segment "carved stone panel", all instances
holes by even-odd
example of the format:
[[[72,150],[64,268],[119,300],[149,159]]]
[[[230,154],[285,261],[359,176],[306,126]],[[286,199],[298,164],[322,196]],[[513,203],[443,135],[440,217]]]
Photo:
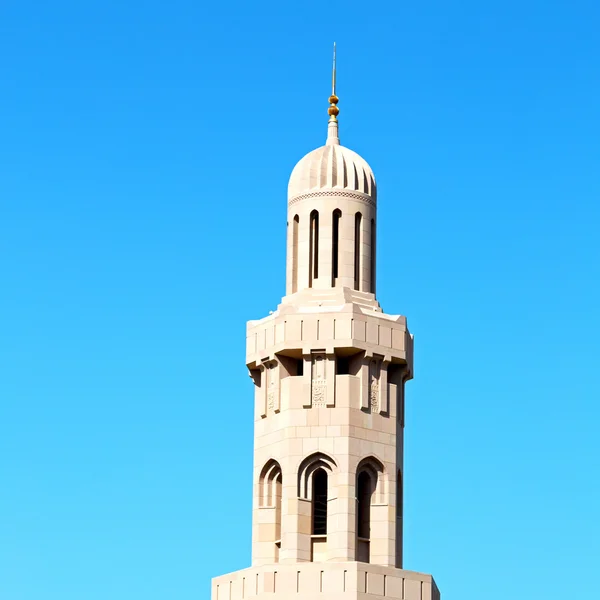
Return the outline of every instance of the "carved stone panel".
[[[279,380],[278,365],[276,361],[271,361],[266,363],[265,364],[266,388],[267,412],[275,412],[279,411],[279,401],[278,394]]]
[[[380,386],[381,364],[381,360],[374,357],[369,361],[369,398],[371,411],[374,413],[380,413]]]
[[[317,353],[312,354],[312,370],[311,393],[312,406],[319,407],[325,407],[327,401],[326,376],[327,362],[325,354]]]

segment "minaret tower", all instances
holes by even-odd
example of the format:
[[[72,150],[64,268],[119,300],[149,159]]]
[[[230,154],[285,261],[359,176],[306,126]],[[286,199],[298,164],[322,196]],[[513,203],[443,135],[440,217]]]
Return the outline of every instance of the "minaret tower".
[[[317,600],[368,599],[439,600],[439,592],[431,576],[402,569],[404,387],[413,374],[413,340],[403,316],[384,314],[376,298],[376,256],[377,192],[374,174],[364,159],[339,143],[334,45],[334,66],[326,144],[301,158],[291,174],[288,189],[286,295],[275,312],[260,320],[248,322],[246,361],[255,388],[255,417],[252,567],[212,580],[212,600]]]

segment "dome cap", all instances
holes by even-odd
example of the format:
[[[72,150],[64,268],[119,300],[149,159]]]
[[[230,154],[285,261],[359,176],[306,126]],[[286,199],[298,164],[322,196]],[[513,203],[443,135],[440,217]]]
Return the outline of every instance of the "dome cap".
[[[332,91],[329,101],[330,105],[328,109],[329,118],[326,144],[305,155],[295,166],[290,177],[288,188],[288,197],[289,201],[309,193],[324,190],[345,190],[365,195],[374,203],[376,199],[376,187],[375,178],[372,170],[364,159],[350,149],[340,145],[337,117],[339,113],[338,103],[339,99],[336,94],[336,49],[334,43],[334,50],[332,84]]]

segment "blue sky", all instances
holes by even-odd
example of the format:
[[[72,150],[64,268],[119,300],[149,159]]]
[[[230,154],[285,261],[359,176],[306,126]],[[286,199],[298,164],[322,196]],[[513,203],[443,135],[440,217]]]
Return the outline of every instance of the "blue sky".
[[[378,295],[386,312],[405,314],[416,341],[416,378],[407,386],[405,567],[435,575],[445,600],[559,599],[594,595],[600,555],[600,444],[598,437],[600,386],[599,114],[600,6],[591,0],[337,3],[227,2],[34,2],[6,0],[0,8],[0,131],[0,597],[7,600],[208,599],[210,577],[249,565],[253,389],[244,367],[245,321],[267,315],[284,293],[286,182],[297,159],[325,141],[332,41],[338,42],[341,141],[368,159],[379,183]]]

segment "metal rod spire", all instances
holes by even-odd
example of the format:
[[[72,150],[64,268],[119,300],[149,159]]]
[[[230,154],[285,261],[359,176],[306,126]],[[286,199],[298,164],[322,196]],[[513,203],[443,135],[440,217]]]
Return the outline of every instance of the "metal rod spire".
[[[329,98],[330,105],[328,109],[329,118],[328,129],[327,145],[339,145],[339,141],[337,117],[339,110],[337,106],[339,100],[336,94],[336,44],[334,41],[333,52],[332,86],[332,94]]]
[[[336,44],[334,41],[333,48],[333,59],[332,80],[332,95],[335,96],[336,94]]]

